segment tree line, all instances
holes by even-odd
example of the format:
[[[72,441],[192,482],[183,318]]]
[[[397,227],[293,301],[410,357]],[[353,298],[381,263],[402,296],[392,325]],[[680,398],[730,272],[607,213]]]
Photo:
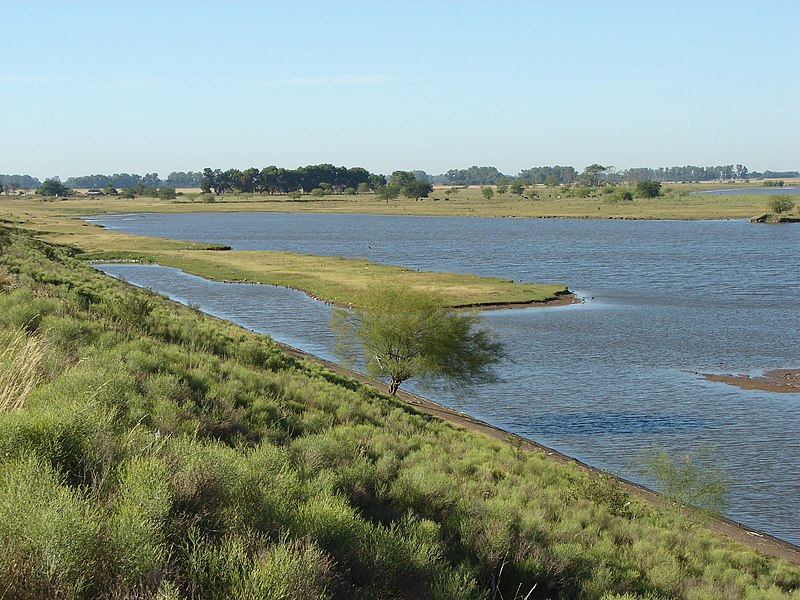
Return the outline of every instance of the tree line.
[[[294,192],[309,193],[319,189],[322,193],[361,193],[372,190],[387,184],[384,176],[371,173],[362,167],[337,167],[331,164],[307,165],[296,169],[287,169],[275,166],[270,166],[259,169],[253,167],[243,170],[233,168],[227,170],[204,168],[199,186],[206,193],[220,194],[235,190],[245,193],[285,194]]]
[[[171,172],[166,179],[161,179],[157,173],[147,173],[143,175],[123,173],[117,173],[110,175],[97,174],[69,178],[64,182],[67,187],[74,188],[94,188],[101,189],[109,186],[115,188],[132,188],[138,184],[148,188],[173,187],[199,187],[202,176],[201,172],[184,172]]]
[[[205,169],[201,172],[172,172],[163,180],[155,172],[142,175],[125,173],[87,175],[68,178],[62,185],[66,188],[93,189],[127,189],[202,188],[204,192],[220,194],[234,190],[246,193],[285,194],[290,193],[323,194],[377,192],[388,199],[401,194],[411,197],[425,197],[428,193],[423,184],[470,185],[508,185],[514,183],[525,185],[545,184],[549,186],[577,184],[590,187],[623,184],[636,185],[644,181],[677,182],[790,178],[800,177],[800,171],[751,171],[742,164],[710,166],[639,167],[620,170],[594,163],[579,173],[573,166],[539,166],[521,170],[517,175],[508,175],[491,166],[472,166],[466,169],[451,169],[440,175],[431,175],[421,170],[393,172],[389,179],[385,175],[372,173],[361,167],[337,167],[331,164],[310,165],[291,169],[274,166],[243,169]],[[29,175],[0,175],[0,184],[6,196],[20,190],[39,189],[43,182]],[[62,183],[57,176],[46,180]]]

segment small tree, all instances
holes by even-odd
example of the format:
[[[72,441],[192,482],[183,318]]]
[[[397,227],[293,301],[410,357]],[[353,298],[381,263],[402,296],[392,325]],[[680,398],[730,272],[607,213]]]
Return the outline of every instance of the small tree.
[[[522,183],[518,182],[514,182],[509,185],[509,189],[512,194],[519,196],[523,195],[525,187]]]
[[[507,193],[509,189],[509,185],[507,180],[502,178],[498,180],[496,186],[497,192],[499,195],[503,195]]]
[[[415,181],[407,184],[402,188],[404,196],[418,200],[422,197],[428,197],[433,188],[431,184],[423,181],[415,180]]]
[[[494,191],[491,187],[485,186],[481,188],[481,192],[484,198],[488,201],[492,199],[494,195]]]
[[[474,312],[455,311],[447,308],[442,297],[437,294],[418,292],[404,286],[374,285],[367,290],[363,299],[364,306],[352,310],[336,309],[332,318],[332,326],[338,337],[337,350],[344,359],[354,365],[359,354],[364,357],[367,372],[373,376],[389,378],[389,393],[394,395],[402,382],[414,377],[428,381],[441,378],[461,387],[475,383],[497,381],[493,368],[504,356],[502,344],[496,340],[490,331],[480,328],[480,317]]]
[[[779,214],[790,211],[794,208],[794,201],[790,198],[786,196],[775,195],[771,197],[770,204],[770,208],[773,213]]]
[[[392,185],[383,185],[376,188],[375,193],[378,198],[387,201],[395,199],[399,196],[399,187]]]
[[[659,196],[661,192],[661,184],[659,181],[651,180],[644,180],[636,184],[636,191],[638,196],[644,198],[654,198]]]

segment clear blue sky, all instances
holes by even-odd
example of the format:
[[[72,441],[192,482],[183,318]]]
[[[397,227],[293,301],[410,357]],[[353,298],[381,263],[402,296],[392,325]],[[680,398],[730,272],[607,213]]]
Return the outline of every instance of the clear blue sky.
[[[378,172],[419,169],[435,175],[448,169],[490,165],[512,175],[527,167],[558,164],[582,167],[595,162],[619,168],[743,163],[752,170],[800,170],[800,1],[655,2],[639,1],[353,2],[157,1],[0,1],[0,172],[65,177],[94,173],[196,171],[205,167],[296,166],[326,162]]]

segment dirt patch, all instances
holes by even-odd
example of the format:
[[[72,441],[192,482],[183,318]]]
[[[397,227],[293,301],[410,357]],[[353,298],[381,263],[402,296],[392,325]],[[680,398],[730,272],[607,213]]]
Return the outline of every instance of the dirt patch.
[[[788,392],[800,393],[800,369],[778,369],[766,371],[760,376],[756,377],[752,377],[742,374],[738,375],[728,374],[702,374],[705,379],[712,381],[721,382],[737,386],[743,389],[768,391],[773,392]]]

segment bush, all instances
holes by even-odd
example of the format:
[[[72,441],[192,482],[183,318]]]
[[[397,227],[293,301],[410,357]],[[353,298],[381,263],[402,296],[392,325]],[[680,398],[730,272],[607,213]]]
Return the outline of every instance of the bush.
[[[770,208],[773,213],[780,214],[787,212],[793,209],[795,205],[793,200],[789,197],[776,195],[771,197],[770,202]]]
[[[638,196],[644,198],[653,198],[658,197],[661,193],[661,184],[659,181],[651,180],[644,180],[636,184],[636,191]]]
[[[33,457],[0,463],[0,540],[3,550],[0,554],[0,590],[13,590],[13,596],[19,598],[92,597],[99,594],[106,586],[102,584],[104,549],[101,533],[101,513],[82,492],[65,486],[58,475],[48,465]]]
[[[168,467],[160,460],[152,458],[134,460],[127,463],[117,492],[110,522],[111,538],[115,553],[115,561],[121,580],[133,587],[152,587],[159,580],[169,555],[168,538],[169,531],[168,520],[173,498]]]

